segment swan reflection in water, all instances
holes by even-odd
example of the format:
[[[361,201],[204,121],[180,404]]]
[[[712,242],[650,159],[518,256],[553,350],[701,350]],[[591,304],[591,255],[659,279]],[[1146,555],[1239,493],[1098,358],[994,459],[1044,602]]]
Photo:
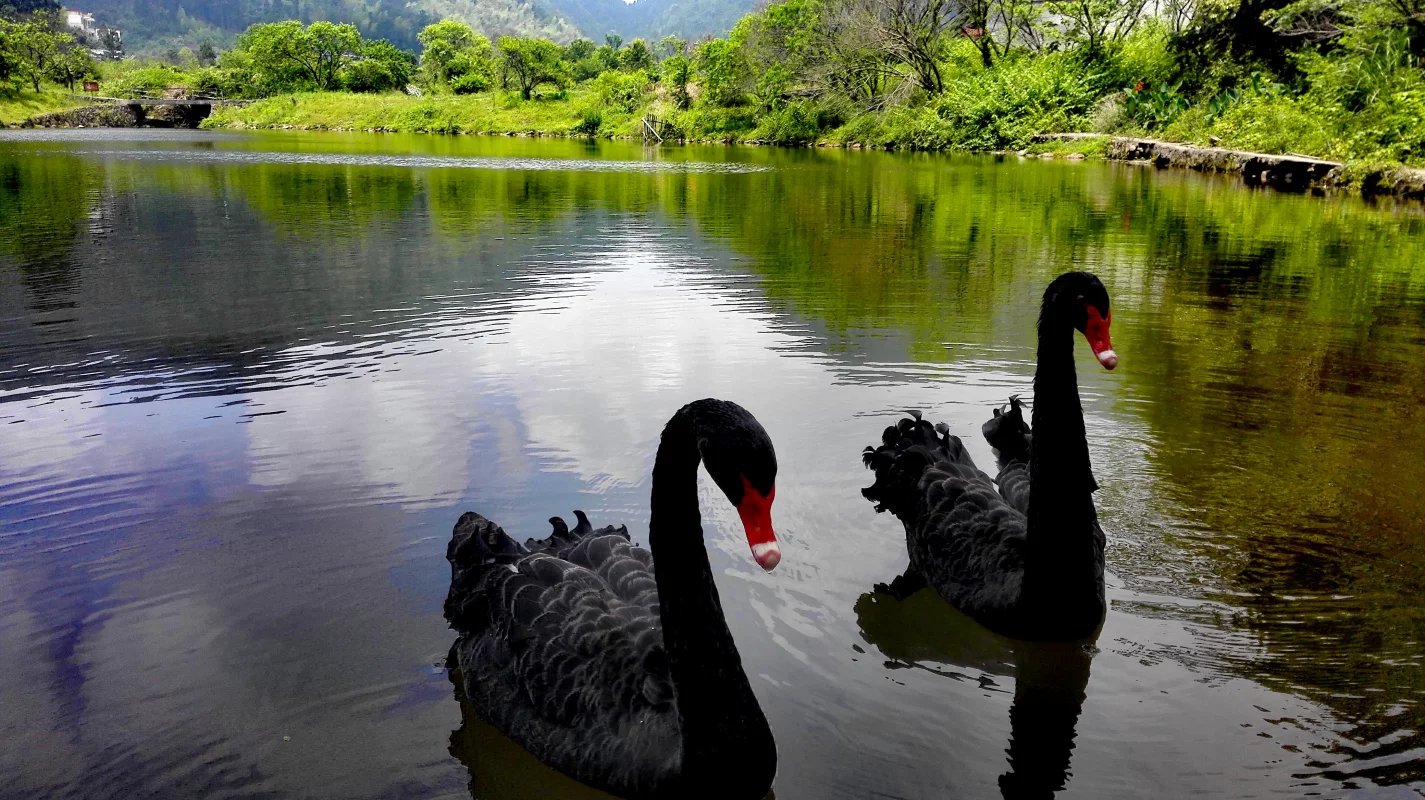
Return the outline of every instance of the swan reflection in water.
[[[1071,775],[1071,756],[1095,647],[1090,639],[1077,642],[1027,642],[996,635],[944,602],[932,588],[920,588],[901,601],[888,592],[876,591],[862,595],[854,607],[864,640],[877,647],[893,666],[921,669],[955,679],[974,680],[970,677],[935,665],[947,665],[1015,679],[1015,687],[1010,713],[1011,732],[1007,752],[1008,770],[999,777],[999,787],[1004,800],[1048,798],[1066,787]]]

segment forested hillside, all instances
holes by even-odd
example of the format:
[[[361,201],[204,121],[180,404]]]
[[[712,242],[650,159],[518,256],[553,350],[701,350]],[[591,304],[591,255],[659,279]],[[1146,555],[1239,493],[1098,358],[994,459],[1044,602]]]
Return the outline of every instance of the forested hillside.
[[[692,39],[708,35],[724,35],[757,0],[642,0],[631,5],[619,0],[85,0],[83,8],[95,14],[101,23],[123,30],[129,52],[158,51],[170,46],[196,46],[205,40],[223,46],[252,24],[292,19],[352,22],[368,38],[384,38],[410,50],[418,48],[416,35],[423,27],[441,19],[458,19],[489,37],[504,35],[538,36],[565,43],[581,35],[600,41],[610,32],[630,40],[637,37],[654,40],[670,34]],[[0,4],[34,5],[35,0],[0,0]]]
[[[548,0],[550,6],[576,26],[587,37],[602,41],[604,34],[613,32],[627,39],[638,37],[653,41],[668,35],[675,35],[685,39],[696,40],[706,36],[724,36],[747,13],[759,5],[758,0],[640,0],[630,5],[620,0]]]

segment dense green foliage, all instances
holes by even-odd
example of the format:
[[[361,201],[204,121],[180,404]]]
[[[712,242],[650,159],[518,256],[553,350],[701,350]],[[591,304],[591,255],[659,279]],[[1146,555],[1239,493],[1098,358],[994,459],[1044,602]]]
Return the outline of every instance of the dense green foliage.
[[[476,94],[503,88],[509,94],[493,100],[506,122],[493,126],[467,108],[434,125],[402,123],[402,130],[511,128],[560,134],[637,135],[651,127],[666,137],[801,143],[821,141],[893,148],[987,150],[1022,148],[1038,133],[1086,131],[1157,136],[1274,152],[1288,151],[1382,165],[1425,163],[1425,74],[1422,70],[1424,0],[1311,0],[1258,8],[1255,25],[1241,23],[1241,6],[1168,4],[1155,13],[1135,0],[1058,0],[1051,6],[1018,0],[984,0],[953,7],[942,0],[785,0],[743,17],[725,37],[693,45],[671,36],[657,42],[577,39],[562,48],[547,40],[503,36],[495,46],[464,23],[448,20],[423,29],[420,80],[427,93]],[[360,127],[366,107],[347,116],[322,113],[328,127]],[[1264,25],[1275,40],[1232,44],[1233,36],[1256,35]],[[1203,42],[1217,42],[1220,57],[1203,67]],[[231,124],[256,124],[256,115],[227,117]],[[507,118],[523,113],[531,122],[523,127]],[[303,124],[284,113],[284,124]],[[541,105],[519,110],[518,101]]]
[[[41,93],[43,81],[50,80],[72,89],[76,82],[95,73],[95,65],[86,47],[60,25],[58,17],[53,10],[42,10],[26,14],[0,15],[0,98],[13,98],[26,84],[36,94]]]
[[[651,128],[666,138],[754,140],[790,144],[823,141],[895,148],[989,150],[1024,148],[1037,133],[1083,131],[1160,136],[1184,141],[1274,152],[1288,151],[1374,164],[1425,164],[1425,0],[1180,0],[1154,5],[1135,0],[967,0],[784,0],[742,17],[725,36],[690,46],[684,39],[575,38],[565,46],[538,36],[487,36],[457,18],[434,22],[408,36],[421,48],[419,59],[387,41],[367,39],[355,24],[285,20],[252,25],[222,54],[184,50],[173,55],[182,71],[126,70],[113,76],[115,89],[129,91],[184,85],[241,98],[314,91],[380,92],[418,85],[422,93],[440,96],[508,92],[490,102],[518,115],[510,101],[546,104],[522,113],[541,122],[525,129],[561,134],[634,135]],[[0,38],[0,79],[28,81],[36,92],[45,76],[71,85],[89,69],[79,58],[67,63],[45,35],[9,22],[15,35]],[[448,120],[450,129],[467,129],[472,119],[463,111]],[[329,123],[354,128],[352,118]]]

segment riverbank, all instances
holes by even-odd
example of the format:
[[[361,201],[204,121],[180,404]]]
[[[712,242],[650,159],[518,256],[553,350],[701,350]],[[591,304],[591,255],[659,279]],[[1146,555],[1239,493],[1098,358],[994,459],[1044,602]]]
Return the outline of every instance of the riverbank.
[[[922,148],[892,142],[858,141],[850,125],[812,141],[780,142],[752,118],[671,111],[657,98],[633,108],[600,105],[600,97],[578,88],[527,102],[501,94],[410,96],[401,93],[371,94],[320,92],[275,96],[244,105],[216,109],[201,128],[235,130],[262,129],[638,139],[651,135],[643,120],[652,122],[652,132],[674,142],[811,146],[877,149],[959,149],[954,147]],[[1367,196],[1388,195],[1425,202],[1425,170],[1401,166],[1333,161],[1300,154],[1267,153],[1122,135],[1072,132],[1034,134],[1020,155],[1152,163],[1156,167],[1237,174],[1245,185],[1295,192],[1357,191]],[[134,127],[140,124],[134,114],[123,106],[85,106],[82,99],[54,90],[0,103],[0,122],[11,127]],[[148,123],[170,127],[183,121],[164,119],[161,112]]]
[[[40,116],[73,110],[87,105],[86,101],[74,98],[69,92],[56,88],[47,88],[38,93],[26,91],[12,93],[0,93],[0,127],[20,127]]]
[[[1116,161],[1149,163],[1159,168],[1189,169],[1194,171],[1237,175],[1246,186],[1270,188],[1286,192],[1322,194],[1334,190],[1358,191],[1365,196],[1389,195],[1414,200],[1425,200],[1425,169],[1396,166],[1331,161],[1298,154],[1271,154],[1213,146],[1202,146],[1147,138],[1086,133],[1037,134],[1022,154],[1055,157],[1099,158]]]
[[[673,112],[656,99],[632,109],[603,106],[595,117],[591,111],[599,98],[577,88],[551,98],[523,101],[496,93],[462,96],[411,97],[401,94],[306,93],[268,98],[243,107],[217,109],[202,127],[212,129],[264,129],[617,138],[644,138],[647,118],[658,135],[676,142],[840,147],[878,149],[952,149],[956,147],[918,148],[905,144],[858,141],[851,125],[814,140],[781,143],[755,119],[723,114],[714,119],[696,112]],[[1097,133],[1040,133],[1032,136],[1023,154],[1153,163],[1156,167],[1239,174],[1245,184],[1292,192],[1359,191],[1367,196],[1390,195],[1425,201],[1425,170],[1402,166],[1334,161],[1298,154],[1272,153]]]
[[[201,126],[207,129],[282,129],[446,134],[515,134],[561,136],[635,136],[642,117],[650,112],[649,105],[622,108],[605,106],[581,86],[552,97],[526,101],[497,92],[463,95],[410,96],[402,93],[313,92],[283,95],[258,100],[246,106],[217,109]],[[598,115],[596,122],[587,114],[597,107]]]

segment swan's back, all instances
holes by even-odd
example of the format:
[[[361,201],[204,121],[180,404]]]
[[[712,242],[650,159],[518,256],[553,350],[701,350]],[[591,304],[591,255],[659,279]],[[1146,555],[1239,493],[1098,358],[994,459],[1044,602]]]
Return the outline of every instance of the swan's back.
[[[891,510],[905,525],[911,566],[950,603],[994,627],[1009,619],[1018,605],[1023,578],[1026,516],[999,493],[990,477],[977,468],[959,438],[949,434],[945,426],[933,426],[913,411],[912,416],[885,430],[880,447],[867,448],[862,459],[875,473],[877,481],[862,494],[877,503],[877,510]]]
[[[451,652],[451,665],[460,667],[464,691],[482,717],[539,758],[586,783],[634,797],[652,794],[660,783],[677,774],[681,756],[681,741],[661,629],[650,552],[632,544],[624,527],[594,529],[579,511],[579,525],[571,531],[556,517],[552,536],[519,544],[494,523],[470,511],[459,519],[446,555],[452,566],[452,584],[445,606],[446,618],[460,635]]]

